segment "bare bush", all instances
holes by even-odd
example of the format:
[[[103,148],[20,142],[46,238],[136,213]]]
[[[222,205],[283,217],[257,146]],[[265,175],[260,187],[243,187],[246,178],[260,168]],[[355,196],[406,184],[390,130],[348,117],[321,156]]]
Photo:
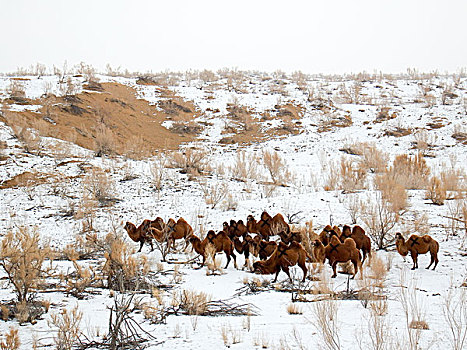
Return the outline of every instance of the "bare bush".
[[[291,303],[287,306],[286,310],[288,314],[293,315],[298,315],[303,314],[303,312],[300,306],[296,303]]]
[[[0,342],[0,349],[3,350],[17,350],[21,347],[21,342],[18,333],[18,329],[11,327],[8,333],[4,334],[4,338]]]
[[[102,270],[107,281],[107,286],[109,289],[118,290],[122,292],[128,290],[135,290],[139,288],[143,288],[143,277],[147,275],[150,269],[150,265],[147,256],[133,256],[133,250],[124,240],[120,235],[109,234],[109,249],[104,255],[106,260],[102,268]]]
[[[95,132],[94,147],[95,156],[100,157],[104,155],[112,155],[116,153],[116,145],[115,136],[113,133],[105,124],[102,123],[97,125]]]
[[[47,258],[50,258],[50,250],[45,246],[40,246],[40,236],[36,229],[30,230],[21,226],[16,232],[11,231],[6,234],[1,243],[0,260],[0,267],[6,272],[8,281],[12,285],[17,298],[18,303],[27,302],[31,301],[34,296],[33,292],[45,278],[49,270],[44,263]]]
[[[359,167],[353,167],[352,161],[346,159],[342,156],[340,164],[340,169],[341,185],[342,189],[346,192],[351,192],[357,190],[366,189],[366,180],[367,174],[365,170]]]
[[[387,154],[386,154],[381,151],[373,144],[364,143],[362,148],[362,152],[361,157],[359,168],[366,169],[373,173],[380,173],[385,171],[387,166],[388,158]]]
[[[443,205],[445,200],[447,196],[446,189],[441,181],[438,177],[434,176],[432,177],[431,177],[426,190],[426,198],[430,200],[433,204],[439,205]]]
[[[23,98],[26,96],[25,91],[24,81],[22,80],[14,79],[10,79],[10,83],[8,88],[8,92],[11,97],[16,97]]]
[[[250,179],[254,180],[258,178],[258,169],[257,171],[258,158],[254,154],[250,153],[249,154],[242,150],[242,151],[237,152],[235,161],[234,165],[230,169],[233,178],[238,179],[242,181],[246,181]]]
[[[54,338],[54,342],[57,350],[68,350],[72,348],[79,343],[79,337],[81,333],[80,329],[80,325],[83,314],[79,311],[76,305],[72,310],[63,309],[60,313],[56,313],[51,315],[51,319],[52,320],[48,321],[49,325],[57,328],[57,334]]]
[[[229,188],[226,182],[217,182],[208,186],[205,182],[202,186],[203,191],[206,204],[208,205],[213,209],[226,198],[229,193]]]
[[[151,163],[150,168],[151,178],[152,182],[155,187],[156,191],[160,192],[162,190],[163,182],[165,178],[167,173],[166,169],[167,163],[167,159],[163,156],[158,154],[155,158],[153,163]]]
[[[84,178],[83,183],[84,190],[89,194],[97,201],[102,205],[107,205],[115,201],[114,193],[115,193],[114,185],[110,177],[105,172],[100,169],[95,169],[93,168],[89,174]]]
[[[399,155],[395,157],[393,164],[387,172],[392,175],[396,182],[402,184],[407,189],[424,189],[430,174],[430,170],[422,154],[418,153],[415,157],[411,157],[405,154]]]
[[[456,288],[451,282],[451,285],[446,296],[445,297],[443,307],[443,315],[448,327],[448,338],[453,350],[459,350],[464,349],[467,344],[467,295],[465,290],[461,288]]]
[[[338,308],[338,303],[334,300],[325,300],[314,303],[313,307],[314,323],[316,329],[320,337],[322,348],[328,350],[338,350],[342,348],[339,333],[339,328],[337,316]]]
[[[293,175],[288,169],[287,162],[280,156],[278,152],[274,151],[270,152],[265,150],[263,153],[263,164],[269,173],[273,183],[276,185],[285,185],[291,181]]]
[[[191,175],[196,176],[203,173],[206,169],[207,164],[208,160],[208,151],[204,149],[187,148],[182,152],[175,152],[171,154],[170,163],[173,167],[182,169],[182,172]]]
[[[378,249],[384,249],[391,244],[394,240],[393,232],[392,231],[398,220],[398,215],[393,211],[388,202],[384,200],[381,194],[376,193],[374,200],[369,199],[369,200],[363,211],[362,219],[366,226],[368,234],[376,244]]]
[[[358,217],[361,215],[362,207],[363,206],[362,201],[355,195],[350,196],[352,197],[346,197],[344,201],[344,206],[347,210],[350,216],[351,220],[351,224],[355,225],[357,222]]]
[[[398,183],[396,179],[392,174],[388,173],[384,173],[375,177],[375,181],[376,187],[380,190],[381,194],[383,200],[387,201],[389,205],[388,208],[398,216],[407,210],[408,204],[408,197],[407,192],[403,184]]]

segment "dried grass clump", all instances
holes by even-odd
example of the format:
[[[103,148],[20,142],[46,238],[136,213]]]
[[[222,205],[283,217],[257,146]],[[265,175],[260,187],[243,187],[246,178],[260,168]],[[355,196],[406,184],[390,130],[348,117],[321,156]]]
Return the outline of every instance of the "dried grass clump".
[[[408,197],[406,189],[403,184],[399,183],[393,175],[389,173],[384,173],[375,177],[375,182],[377,189],[379,189],[381,193],[382,199],[388,203],[388,208],[393,212],[398,215],[406,211],[408,204]]]
[[[114,196],[115,191],[113,182],[107,173],[106,173],[100,169],[93,168],[89,174],[84,178],[83,183],[84,190],[103,206],[113,203],[116,200]]]
[[[430,170],[422,154],[418,153],[416,156],[410,157],[409,155],[405,154],[398,155],[394,160],[392,167],[389,168],[388,172],[394,179],[398,183],[402,184],[407,189],[424,189],[430,174]]]
[[[250,179],[254,180],[258,179],[259,175],[258,170],[258,165],[259,161],[257,156],[252,153],[248,153],[242,150],[242,151],[237,152],[235,162],[233,166],[229,167],[230,172],[232,177],[238,180],[245,181]]]
[[[363,169],[359,167],[353,167],[353,164],[351,160],[347,160],[342,156],[340,164],[340,171],[341,185],[342,189],[346,192],[351,192],[357,190],[365,189],[367,187],[366,182],[367,172]]]
[[[21,342],[18,333],[18,329],[11,327],[10,328],[9,332],[3,335],[1,335],[5,338],[0,341],[0,349],[3,350],[17,350],[21,347]]]
[[[226,198],[229,194],[229,188],[227,182],[217,182],[208,186],[206,183],[201,186],[203,191],[206,204],[208,205],[213,209]]]
[[[361,157],[362,155],[359,166],[360,168],[368,170],[373,173],[381,173],[386,171],[388,160],[388,155],[379,150],[374,144],[363,143],[362,152]]]
[[[17,298],[18,303],[33,301],[34,292],[44,280],[50,270],[45,263],[46,259],[51,259],[51,251],[48,247],[40,245],[40,236],[37,229],[30,230],[24,227],[20,227],[16,232],[9,231],[2,240],[0,248],[0,267],[4,270],[7,275],[8,282],[12,285]]]
[[[188,148],[183,152],[173,152],[170,157],[169,162],[172,167],[179,168],[183,171],[182,172],[193,176],[197,176],[204,173],[207,167],[208,159],[209,154],[207,150],[203,149]]]
[[[409,327],[410,329],[423,330],[429,330],[429,327],[427,322],[423,320],[414,320],[410,322]]]
[[[388,272],[388,268],[387,263],[384,262],[376,253],[374,251],[370,260],[369,267],[370,272],[369,277],[373,279],[375,282],[375,286],[380,288],[384,288],[384,284]]]
[[[185,311],[189,315],[203,315],[206,313],[208,305],[211,300],[211,296],[203,292],[199,292],[191,290],[182,290],[178,296],[178,303],[179,307]]]
[[[341,349],[341,342],[339,332],[339,325],[337,316],[338,308],[338,304],[336,300],[322,300],[324,301],[314,302],[313,307],[314,325],[320,337],[323,347],[330,350],[336,350]]]
[[[268,172],[271,178],[274,185],[283,186],[292,181],[292,172],[288,170],[288,166],[286,160],[283,159],[277,151],[270,151],[264,150],[262,156],[263,154],[263,165]]]
[[[49,326],[57,327],[57,334],[54,338],[54,342],[57,350],[67,350],[72,348],[79,343],[79,338],[81,334],[80,325],[83,314],[82,312],[78,310],[78,306],[76,306],[70,310],[64,309],[59,313],[52,314],[50,319],[52,320],[48,321]]]
[[[148,143],[144,140],[142,136],[138,135],[133,135],[125,142],[123,153],[127,158],[137,160],[141,160],[147,158],[151,155],[151,151]]]
[[[426,199],[428,199],[434,204],[439,205],[443,205],[447,197],[447,192],[442,182],[438,177],[434,176],[429,180],[428,186],[426,190]]]
[[[134,249],[128,245],[120,235],[109,234],[106,238],[108,245],[108,249],[105,253],[104,256],[106,260],[102,268],[102,270],[107,281],[107,287],[110,289],[117,290],[123,292],[129,290],[134,290],[144,288],[149,290],[151,286],[145,285],[144,277],[147,275],[150,270],[150,263],[146,255],[142,255],[137,257],[133,256]]]
[[[298,315],[303,314],[302,308],[296,303],[290,303],[287,307],[286,309],[288,314],[293,315]]]
[[[101,124],[97,125],[95,132],[94,139],[94,152],[97,157],[101,157],[104,155],[111,155],[116,154],[116,142],[114,133],[105,124],[101,123]]]

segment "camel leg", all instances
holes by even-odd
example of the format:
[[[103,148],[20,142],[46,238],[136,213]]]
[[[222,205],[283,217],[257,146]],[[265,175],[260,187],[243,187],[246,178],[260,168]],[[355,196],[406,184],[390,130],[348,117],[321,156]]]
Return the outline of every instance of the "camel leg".
[[[292,283],[293,283],[292,279],[290,275],[289,267],[284,265],[284,266],[281,267],[284,272],[286,273],[289,278],[291,282]],[[279,270],[280,272],[280,269]]]
[[[144,244],[144,240],[141,240],[140,243],[140,247],[138,251],[139,252],[141,252],[142,249]]]
[[[426,268],[427,269],[429,269],[434,262],[434,258],[433,254],[430,253],[430,258],[431,256],[430,263]]]
[[[435,265],[434,265],[433,269],[434,271],[438,263],[437,253],[435,253],[434,256],[435,261]]]
[[[332,274],[331,278],[335,278],[337,276],[336,269],[337,265],[337,261],[336,261],[334,262],[333,262],[332,266],[333,272],[333,276]]]
[[[354,273],[352,278],[353,280],[358,272],[358,261],[354,260],[352,260],[352,261],[354,268]],[[363,262],[362,263],[363,265]]]
[[[303,273],[303,277],[302,282],[306,282],[305,281],[307,274],[308,269],[307,268],[305,263],[300,264],[300,263],[298,264],[301,269],[302,269]]]
[[[151,248],[151,252],[155,250],[154,249],[152,239],[149,241]]]
[[[236,261],[236,256],[233,251],[232,251],[231,255],[234,261],[234,265],[235,269],[239,269],[238,268]]]
[[[416,253],[412,251],[411,254],[412,259],[413,261],[413,265],[412,270],[416,270],[414,269],[418,268],[418,258],[417,253]]]
[[[271,282],[274,283],[277,281],[278,275],[280,271],[280,267],[276,270],[276,274],[274,280]]]
[[[226,264],[225,268],[226,270],[230,262],[231,258],[229,253],[227,252],[225,252],[227,259],[227,264]]]
[[[363,264],[366,258],[367,253],[366,250],[362,249],[363,259],[362,260],[362,264]]]

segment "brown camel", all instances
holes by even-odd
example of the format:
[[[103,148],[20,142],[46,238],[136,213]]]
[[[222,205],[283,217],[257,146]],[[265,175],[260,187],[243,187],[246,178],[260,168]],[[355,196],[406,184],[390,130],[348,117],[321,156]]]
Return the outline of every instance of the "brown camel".
[[[155,250],[153,246],[152,240],[155,236],[148,234],[147,229],[152,221],[148,220],[144,220],[142,224],[137,227],[131,222],[126,222],[124,228],[127,232],[130,238],[135,242],[140,242],[140,247],[138,252],[141,252],[144,243],[149,243],[151,247],[151,251]]]
[[[262,239],[261,240],[261,236],[257,235],[250,242],[250,251],[252,252],[254,256],[258,257],[258,255],[261,260],[265,260],[270,256],[271,256],[277,247],[277,243],[273,241],[266,241]]]
[[[282,215],[279,213],[272,217],[265,211],[261,215],[261,219],[257,222],[251,214],[247,218],[247,226],[248,232],[252,233],[256,233],[262,236],[264,240],[268,241],[270,236],[275,235],[283,231],[289,234],[290,230],[289,225],[285,221]]]
[[[437,255],[439,251],[439,243],[434,239],[428,235],[419,236],[415,234],[411,235],[407,241],[404,238],[401,233],[397,232],[396,235],[396,248],[400,255],[405,256],[410,252],[413,261],[413,265],[412,270],[418,268],[418,254],[424,254],[430,251],[431,259],[430,263],[426,269],[429,269],[434,262],[433,270],[435,270],[438,263],[438,259]]]
[[[304,282],[307,274],[306,259],[311,261],[311,257],[299,242],[292,242],[289,246],[281,242],[280,242],[277,248],[271,256],[266,260],[261,260],[254,263],[253,266],[254,272],[262,274],[276,274],[273,282],[276,282],[279,273],[281,269],[286,273],[291,281],[292,281],[289,270],[289,267],[297,264],[303,270],[303,277],[302,282]]]
[[[356,247],[355,241],[351,238],[346,238],[343,244],[337,236],[332,236],[329,243],[325,248],[325,258],[329,259],[329,264],[332,266],[333,272],[332,278],[335,278],[337,275],[336,271],[337,263],[344,263],[350,260],[354,266],[354,272],[352,280],[358,272],[358,266],[361,265],[361,259],[359,250]]]
[[[322,242],[318,239],[316,239],[311,243],[312,247],[312,256],[314,260],[314,262],[323,263],[325,262],[325,247]]]
[[[188,245],[188,239],[193,233],[193,229],[183,218],[179,218],[176,223],[174,219],[170,218],[167,223],[164,227],[164,230],[168,230],[168,244],[170,248],[171,243],[175,251],[175,241],[179,239],[185,239],[185,250]]]
[[[248,232],[248,230],[246,226],[243,222],[243,220],[237,220],[239,221],[231,220],[230,221],[230,225],[226,222],[223,223],[223,230],[228,233],[229,237],[232,239],[235,237],[241,237],[245,236]]]
[[[281,239],[281,241],[287,244],[289,244],[293,241],[300,243],[302,242],[302,235],[300,231],[290,231],[290,233],[288,234],[284,231],[282,231],[278,234]]]
[[[243,254],[245,258],[244,265],[243,267],[250,267],[249,254],[250,256],[250,243],[252,240],[251,235],[250,237],[247,233],[243,238],[235,237],[233,238],[233,242],[235,250],[240,254]]]
[[[227,263],[225,267],[226,269],[229,264],[232,256],[234,263],[234,267],[237,268],[236,257],[234,253],[234,245],[232,241],[228,236],[226,232],[220,231],[216,234],[213,230],[209,230],[205,238],[209,244],[212,244],[215,248],[216,253],[223,252],[226,254],[227,259]]]
[[[365,234],[365,230],[358,225],[354,226],[351,231],[350,226],[346,225],[343,228],[342,233],[338,236],[342,242],[347,238],[351,238],[355,241],[357,248],[362,251],[363,256],[362,263],[365,261],[367,254],[371,260],[371,241],[369,237]]]
[[[336,226],[332,227],[330,225],[326,225],[323,229],[321,233],[319,234],[318,238],[322,243],[325,246],[329,244],[330,237],[334,235],[337,236],[339,236],[340,229]]]

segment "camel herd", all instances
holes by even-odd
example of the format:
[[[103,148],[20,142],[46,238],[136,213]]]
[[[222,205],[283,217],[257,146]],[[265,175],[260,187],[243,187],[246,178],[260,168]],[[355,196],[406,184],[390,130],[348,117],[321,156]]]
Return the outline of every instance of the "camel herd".
[[[257,221],[253,215],[248,215],[246,225],[243,220],[224,222],[222,230],[217,233],[211,229],[203,240],[194,235],[192,227],[182,218],[177,220],[169,219],[166,224],[160,216],[154,220],[145,220],[138,226],[127,221],[124,227],[131,239],[140,244],[139,253],[146,242],[154,249],[152,242],[167,243],[168,248],[175,248],[175,240],[185,239],[185,249],[190,242],[194,250],[202,257],[201,268],[205,263],[206,259],[209,254],[225,252],[227,259],[226,269],[233,258],[235,268],[237,268],[235,251],[244,255],[246,267],[256,273],[265,274],[275,274],[274,283],[282,269],[291,279],[289,271],[290,266],[298,265],[303,271],[303,282],[307,274],[306,262],[324,263],[327,259],[333,271],[333,278],[337,276],[336,269],[338,263],[351,262],[354,268],[353,279],[368,255],[371,260],[371,239],[366,234],[363,228],[357,225],[352,228],[345,224],[342,229],[337,226],[326,225],[317,238],[310,243],[311,249],[311,254],[304,249],[303,244],[306,237],[300,232],[292,231],[282,215],[278,214],[272,218],[265,210]],[[413,235],[406,241],[401,233],[396,233],[396,249],[403,256],[411,254],[413,265],[412,269],[418,268],[418,255],[430,252],[431,261],[427,269],[434,263],[433,271],[436,267],[438,262],[437,254],[439,250],[439,243],[428,235],[421,236]],[[250,254],[260,259],[250,266]],[[279,236],[277,241],[269,240],[273,236]]]

